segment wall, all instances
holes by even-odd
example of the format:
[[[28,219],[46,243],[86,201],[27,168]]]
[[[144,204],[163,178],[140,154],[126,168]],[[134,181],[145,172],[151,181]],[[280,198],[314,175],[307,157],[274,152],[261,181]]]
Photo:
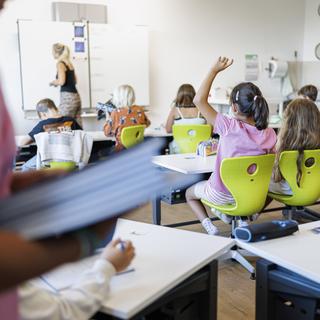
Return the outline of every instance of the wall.
[[[315,47],[320,41],[320,36],[319,32],[320,28],[320,17],[317,11],[320,4],[319,0],[306,0],[305,13],[305,18],[304,41],[304,48],[303,61],[304,59],[303,68],[303,76],[302,83],[303,85],[311,83],[319,87],[320,90],[320,76],[319,78],[320,70],[320,62],[315,56]]]
[[[271,0],[267,1],[257,0],[146,0],[104,0],[96,3],[106,3],[108,7],[108,17],[109,23],[118,24],[129,24],[148,25],[150,29],[150,79],[151,117],[157,125],[164,121],[169,110],[169,106],[175,95],[178,86],[184,82],[190,82],[197,88],[210,65],[218,55],[227,55],[235,58],[234,67],[219,76],[214,86],[233,86],[244,79],[244,54],[249,53],[258,53],[264,68],[268,59],[272,56],[280,59],[289,60],[294,60],[294,51],[298,50],[298,58],[302,59],[304,28],[304,1],[298,0]],[[0,54],[5,54],[6,64],[2,68],[4,78],[10,80],[6,86],[9,106],[14,117],[17,132],[24,133],[32,124],[24,122],[21,110],[20,93],[18,71],[16,37],[13,31],[16,18],[43,19],[50,19],[50,0],[14,0],[1,19],[10,25],[10,36],[6,36],[6,50]],[[258,84],[267,98],[271,101],[276,101],[280,99],[280,81],[267,79],[267,74],[263,69]]]

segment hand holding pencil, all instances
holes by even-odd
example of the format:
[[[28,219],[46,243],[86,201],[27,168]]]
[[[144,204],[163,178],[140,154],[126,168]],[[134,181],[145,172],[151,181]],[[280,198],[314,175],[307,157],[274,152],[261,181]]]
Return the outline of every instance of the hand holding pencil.
[[[111,241],[104,249],[101,254],[101,257],[109,261],[115,268],[117,272],[121,272],[129,266],[135,255],[135,249],[133,246],[131,241],[123,241],[119,239],[114,239],[116,240]]]

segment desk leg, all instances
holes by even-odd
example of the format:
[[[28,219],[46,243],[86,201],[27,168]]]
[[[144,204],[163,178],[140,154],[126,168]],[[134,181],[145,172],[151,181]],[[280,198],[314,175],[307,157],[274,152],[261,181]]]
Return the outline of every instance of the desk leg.
[[[158,195],[152,200],[152,208],[153,220],[153,224],[160,225],[161,225],[161,197],[162,196]]]
[[[268,275],[270,270],[274,269],[274,265],[270,262],[263,259],[259,259],[256,264],[256,315],[255,320],[271,320],[275,319],[274,308],[272,300],[270,295],[269,286]]]
[[[206,290],[203,294],[201,299],[200,308],[201,314],[199,319],[202,320],[216,320],[217,318],[217,310],[218,288],[218,264],[217,260],[214,260],[213,262],[208,265],[209,269],[209,277],[207,285],[208,285],[207,289]]]

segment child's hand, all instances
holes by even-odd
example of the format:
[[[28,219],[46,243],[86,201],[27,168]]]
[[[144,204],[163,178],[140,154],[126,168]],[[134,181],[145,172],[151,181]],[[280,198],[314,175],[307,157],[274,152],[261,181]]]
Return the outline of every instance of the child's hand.
[[[132,244],[131,241],[121,241],[120,239],[116,239],[116,240],[111,241],[104,249],[101,255],[101,257],[109,261],[115,268],[118,273],[128,267],[135,255],[135,249]],[[121,248],[120,246],[121,243]]]
[[[226,57],[222,57],[220,56],[215,64],[213,65],[212,70],[213,72],[218,73],[224,70],[229,67],[233,64],[233,59],[228,58]]]

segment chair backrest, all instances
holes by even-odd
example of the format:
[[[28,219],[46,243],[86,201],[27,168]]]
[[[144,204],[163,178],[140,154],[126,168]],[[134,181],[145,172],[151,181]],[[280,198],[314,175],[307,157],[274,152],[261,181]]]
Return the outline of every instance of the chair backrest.
[[[124,127],[121,131],[121,135],[120,137],[121,143],[125,148],[129,148],[132,147],[137,144],[142,142],[144,139],[144,135],[145,125],[134,125],[136,126],[132,126]]]
[[[35,139],[37,146],[37,169],[40,169],[43,165],[47,165],[51,162],[70,162],[70,167],[72,162],[81,167],[85,166],[89,161],[93,143],[93,138],[85,132],[81,130],[77,130],[70,132],[63,132],[53,133],[43,132],[35,135]],[[65,166],[69,166],[66,163]]]
[[[320,197],[320,149],[316,150],[305,150],[302,163],[301,165],[302,175],[299,188],[296,180],[297,172],[298,172],[296,163],[298,156],[298,151],[285,151],[281,153],[279,163],[280,171],[283,177],[288,183],[292,190],[293,194],[294,195],[286,197],[285,204],[295,206],[304,206],[314,204]]]
[[[236,204],[233,210],[228,212],[229,215],[240,216],[248,216],[260,212],[263,207],[264,207],[267,195],[275,158],[275,154],[266,154],[268,155],[250,156],[246,156],[234,158],[227,158],[222,160],[220,171],[221,179],[234,198]]]
[[[55,169],[61,169],[67,171],[72,171],[76,169],[77,168],[77,164],[73,161],[50,161],[49,164],[50,168]]]
[[[207,140],[211,138],[212,129],[209,124],[203,124],[183,125],[177,124],[173,126],[173,137],[179,148],[180,153],[192,153],[196,152],[199,142]]]

